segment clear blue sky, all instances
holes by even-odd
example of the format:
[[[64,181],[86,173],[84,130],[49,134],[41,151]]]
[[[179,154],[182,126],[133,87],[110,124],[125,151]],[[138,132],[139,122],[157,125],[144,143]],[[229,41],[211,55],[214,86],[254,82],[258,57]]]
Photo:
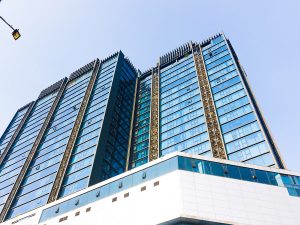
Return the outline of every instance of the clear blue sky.
[[[10,0],[2,0],[0,4],[0,15],[7,19],[11,24],[20,29],[22,36],[18,41],[14,41],[11,36],[11,30],[4,24],[0,22],[0,133],[2,134],[17,109],[31,101],[36,99],[40,91],[97,57],[101,59],[120,49],[128,56],[135,65],[143,71],[154,65],[157,61],[158,57],[190,40],[200,41],[217,32],[223,31],[231,41],[249,77],[250,82],[274,137],[280,149],[288,168],[300,172],[300,149],[299,145],[300,135],[300,122],[299,85],[300,81],[299,70],[300,1],[258,0],[214,0],[207,1],[193,0],[153,0],[149,1],[133,0],[110,0],[106,1],[92,0],[28,0],[24,1]]]

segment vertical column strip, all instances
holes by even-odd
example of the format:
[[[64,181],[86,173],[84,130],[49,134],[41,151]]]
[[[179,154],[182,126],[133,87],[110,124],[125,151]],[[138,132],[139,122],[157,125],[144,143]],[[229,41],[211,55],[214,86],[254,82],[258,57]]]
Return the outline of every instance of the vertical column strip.
[[[27,157],[18,176],[8,197],[6,202],[0,215],[0,221],[4,220],[11,205],[12,204],[17,192],[26,173],[32,160],[39,145],[42,139],[47,128],[56,108],[63,93],[65,89],[67,82],[67,78],[65,78],[59,88],[59,92],[55,99],[47,116],[40,130],[32,148],[31,149],[28,156]]]
[[[159,156],[159,115],[158,117],[159,111],[159,74],[158,70],[154,71],[153,69],[152,74],[152,79],[151,100],[151,107],[150,128],[150,139],[149,158],[149,162],[158,158]]]
[[[94,85],[96,80],[100,63],[99,59],[97,59],[94,65],[92,75],[79,110],[74,126],[73,126],[71,134],[67,144],[67,146],[60,164],[56,177],[54,182],[49,196],[48,203],[55,201],[57,199],[62,182],[67,168],[76,139],[78,135],[79,130],[89,101],[92,91]]]
[[[125,171],[128,171],[129,169],[130,160],[131,154],[133,154],[132,138],[133,138],[134,127],[136,111],[137,110],[136,107],[137,104],[136,104],[138,92],[139,78],[140,77],[137,77],[135,85],[135,89],[133,103],[133,107],[131,119],[130,128],[130,133],[129,138],[128,149],[126,161],[126,166]]]
[[[8,144],[1,155],[0,160],[0,166],[3,162],[3,161],[8,153],[11,147],[15,141],[22,128],[26,121],[34,106],[35,102],[31,102],[30,104],[29,102],[29,107],[27,111],[22,119],[21,123],[18,126],[18,127],[14,133]]]
[[[206,72],[204,62],[201,51],[201,47],[199,45],[197,46],[193,45],[193,55],[194,57],[196,70],[200,86],[200,89],[202,97],[204,112],[206,118],[209,136],[211,144],[212,153],[215,158],[227,159],[226,151],[223,140],[220,127],[219,125],[215,107],[213,101],[212,92],[211,94],[210,86]]]

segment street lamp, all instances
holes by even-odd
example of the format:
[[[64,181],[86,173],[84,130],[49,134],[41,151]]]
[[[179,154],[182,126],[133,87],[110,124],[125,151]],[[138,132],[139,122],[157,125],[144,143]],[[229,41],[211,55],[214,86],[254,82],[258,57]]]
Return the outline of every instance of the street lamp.
[[[6,22],[4,18],[0,16],[0,19],[4,22],[13,30],[12,35],[15,40],[19,39],[21,36],[21,35],[18,29],[15,29],[11,26],[13,25],[10,25],[7,21]]]

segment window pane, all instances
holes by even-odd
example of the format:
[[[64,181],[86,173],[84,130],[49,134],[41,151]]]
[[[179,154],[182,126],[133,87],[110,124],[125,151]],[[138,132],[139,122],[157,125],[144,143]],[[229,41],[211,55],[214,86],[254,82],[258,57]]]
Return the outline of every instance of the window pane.
[[[227,165],[227,168],[226,168],[228,172],[228,175],[226,175],[230,178],[239,179],[241,179],[241,174],[240,176],[239,168],[235,166]]]
[[[240,171],[242,179],[248,181],[253,181],[252,174],[250,170],[250,169],[242,167],[240,167]]]
[[[211,162],[211,170],[213,175],[220,176],[225,176],[224,171],[222,164],[218,163]]]

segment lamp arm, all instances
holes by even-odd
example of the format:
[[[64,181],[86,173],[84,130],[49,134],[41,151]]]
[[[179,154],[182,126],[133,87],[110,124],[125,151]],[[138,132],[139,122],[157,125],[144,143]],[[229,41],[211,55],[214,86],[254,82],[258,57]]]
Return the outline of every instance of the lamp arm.
[[[4,22],[13,30],[16,30],[12,27],[13,26],[9,24],[4,18],[0,16],[0,19]]]

